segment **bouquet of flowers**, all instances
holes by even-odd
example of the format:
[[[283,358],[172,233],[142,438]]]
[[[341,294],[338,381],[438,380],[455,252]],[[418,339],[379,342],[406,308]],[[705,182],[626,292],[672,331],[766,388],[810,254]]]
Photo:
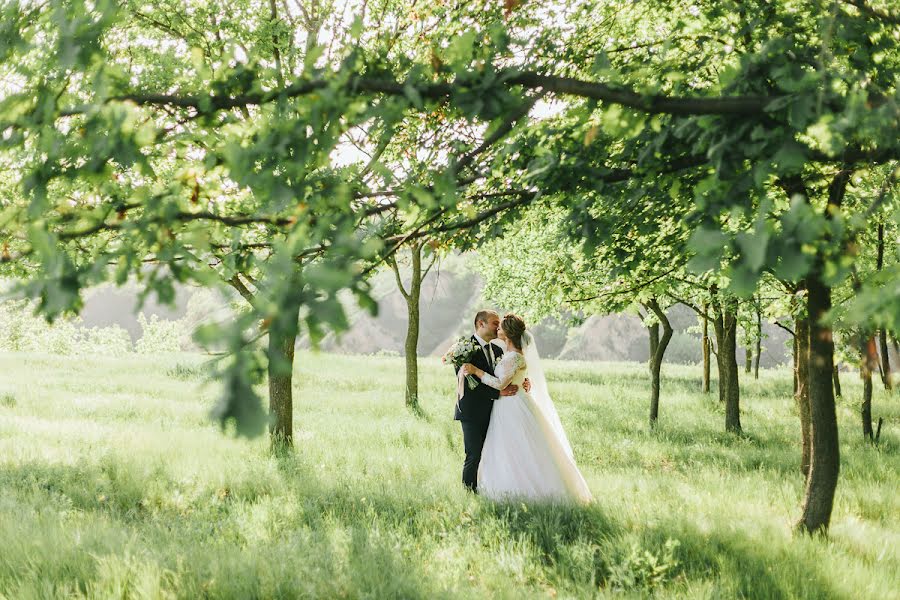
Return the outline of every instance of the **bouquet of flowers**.
[[[454,342],[442,357],[443,364],[453,364],[455,368],[459,369],[462,365],[471,361],[474,354],[479,350],[479,346],[471,338],[461,337],[455,342]],[[477,379],[471,375],[465,375],[470,389],[474,389],[479,383]]]

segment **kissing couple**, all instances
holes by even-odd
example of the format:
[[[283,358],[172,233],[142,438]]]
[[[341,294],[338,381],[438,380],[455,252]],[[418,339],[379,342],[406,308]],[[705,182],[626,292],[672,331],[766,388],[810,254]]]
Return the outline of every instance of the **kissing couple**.
[[[590,502],[591,493],[574,460],[573,453],[549,393],[534,339],[520,316],[510,313],[501,318],[494,310],[481,310],[475,315],[473,341],[480,349],[474,351],[469,362],[456,367],[460,383],[466,375],[477,378],[476,386],[460,385],[454,419],[461,422],[465,453],[462,475],[463,484],[472,491],[494,500],[532,500]]]

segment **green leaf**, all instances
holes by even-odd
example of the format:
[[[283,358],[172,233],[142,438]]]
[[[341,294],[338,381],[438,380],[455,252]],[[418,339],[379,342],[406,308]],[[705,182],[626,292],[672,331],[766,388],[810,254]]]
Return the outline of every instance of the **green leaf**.
[[[798,143],[792,140],[788,140],[782,146],[773,158],[774,162],[778,165],[783,172],[795,172],[802,168],[808,161],[805,147]]]
[[[769,234],[763,230],[754,234],[743,232],[738,233],[736,237],[736,243],[741,252],[741,255],[748,268],[753,272],[758,272],[762,267],[765,261],[767,246],[769,239]]]

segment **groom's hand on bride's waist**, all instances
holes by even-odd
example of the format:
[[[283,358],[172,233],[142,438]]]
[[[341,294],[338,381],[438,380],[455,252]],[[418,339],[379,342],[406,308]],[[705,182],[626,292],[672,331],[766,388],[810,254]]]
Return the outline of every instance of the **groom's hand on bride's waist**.
[[[499,395],[504,396],[512,396],[518,393],[519,386],[511,384],[504,388]],[[530,392],[531,386],[530,380],[526,378],[523,383],[523,387],[526,392]]]

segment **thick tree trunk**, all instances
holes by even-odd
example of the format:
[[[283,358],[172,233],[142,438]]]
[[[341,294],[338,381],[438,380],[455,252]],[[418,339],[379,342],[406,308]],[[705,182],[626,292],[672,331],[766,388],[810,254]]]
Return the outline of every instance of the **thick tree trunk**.
[[[797,525],[798,531],[810,533],[826,533],[829,525],[840,468],[839,439],[832,379],[834,360],[833,332],[825,319],[832,306],[831,288],[824,280],[824,258],[819,253],[807,279],[807,311],[809,322],[809,393],[812,447],[810,468],[802,508],[802,515]],[[829,184],[828,199],[824,214],[826,220],[830,221],[839,215],[841,204],[853,170],[845,167],[838,172]]]
[[[737,305],[733,300],[728,299],[721,303],[717,302],[713,303],[716,310],[714,325],[718,349],[717,360],[719,375],[719,400],[725,404],[725,425],[726,431],[737,433],[741,432],[740,413],[740,402],[739,373],[736,355],[737,351]]]
[[[661,388],[660,379],[661,367],[666,348],[673,334],[673,330],[669,321],[664,312],[660,307],[656,299],[652,299],[647,302],[647,307],[654,312],[660,322],[650,327],[651,353],[649,366],[651,375],[651,396],[649,421],[652,428],[658,421],[660,389]],[[659,323],[663,329],[663,335],[659,337]]]
[[[701,391],[704,393],[710,393],[710,339],[708,333],[708,303],[703,303],[703,308],[702,343],[703,375]]]
[[[833,371],[833,385],[835,397],[838,398],[842,397],[841,383],[840,380],[839,365],[835,364]]]
[[[290,281],[275,316],[270,319],[268,325],[267,369],[269,394],[269,431],[271,449],[277,452],[289,449],[293,446],[292,423],[293,410],[292,395],[292,379],[295,345],[299,329],[299,312],[301,304],[300,290],[302,285],[300,268],[298,267],[290,276]],[[251,306],[260,311],[256,297],[245,284],[240,275],[236,274],[228,281]],[[244,278],[249,279],[245,273]]]
[[[833,370],[833,341],[831,328],[823,323],[824,317],[831,307],[831,289],[824,282],[817,268],[808,280],[809,348],[809,394],[811,425],[812,449],[810,468],[803,505],[803,513],[797,528],[810,533],[826,532],[829,524],[840,468],[837,419],[831,378]]]
[[[800,418],[801,430],[801,471],[804,476],[808,476],[810,467],[812,448],[811,419],[809,391],[809,321],[807,317],[803,316],[796,319],[795,330],[795,397]]]
[[[277,330],[270,325],[268,349],[268,361],[269,407],[271,419],[270,428],[270,437],[272,448],[278,450],[290,448],[293,444],[292,425],[292,377],[295,345],[297,334],[296,327],[291,331]]]

